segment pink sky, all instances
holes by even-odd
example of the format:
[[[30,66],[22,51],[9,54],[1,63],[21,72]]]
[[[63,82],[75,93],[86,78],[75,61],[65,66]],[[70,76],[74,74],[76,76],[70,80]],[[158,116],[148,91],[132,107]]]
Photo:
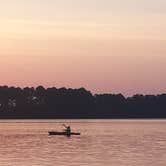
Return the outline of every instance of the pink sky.
[[[63,87],[62,86],[77,88],[80,87],[85,87],[95,93],[102,93],[106,92],[113,93],[122,93],[126,95],[131,95],[137,93],[147,93],[154,94],[166,92],[166,24],[165,20],[166,16],[166,0],[146,0],[134,1],[128,0],[124,1],[120,0],[115,1],[111,0],[83,0],[56,0],[58,1],[50,0],[31,0],[25,1],[19,0],[5,1],[0,2],[0,73],[1,77],[0,82],[1,85],[17,86],[38,86],[38,85]]]
[[[95,93],[99,92],[100,93],[108,92],[113,93],[122,93],[126,95],[131,95],[137,93],[161,93],[165,92],[166,87],[165,83],[166,79],[165,75],[166,57],[160,57],[160,59],[157,57],[145,57],[139,56],[135,57],[115,56],[97,56],[79,57],[46,56],[35,56],[31,57],[28,56],[24,57],[14,58],[11,62],[11,57],[0,58],[1,62],[1,69],[0,73],[1,77],[1,85],[12,85],[25,87],[26,86],[32,86],[43,85],[46,87],[54,86],[59,87],[63,86],[68,87],[78,88],[83,86]]]

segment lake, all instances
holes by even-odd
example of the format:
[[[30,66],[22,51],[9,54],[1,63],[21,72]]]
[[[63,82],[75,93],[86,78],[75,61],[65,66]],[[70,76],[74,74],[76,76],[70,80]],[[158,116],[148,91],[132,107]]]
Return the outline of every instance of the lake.
[[[0,120],[0,166],[66,166],[166,166],[166,120]],[[47,131],[52,130],[60,131],[63,129],[62,124],[64,123],[70,125],[74,132],[81,132],[81,136],[72,136],[69,138],[65,136],[49,136]]]

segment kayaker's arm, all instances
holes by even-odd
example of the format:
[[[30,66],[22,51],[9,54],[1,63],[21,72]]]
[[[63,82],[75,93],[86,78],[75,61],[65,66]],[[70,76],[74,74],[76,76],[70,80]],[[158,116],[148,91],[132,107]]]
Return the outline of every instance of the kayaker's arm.
[[[64,124],[62,125],[66,128],[68,127]]]

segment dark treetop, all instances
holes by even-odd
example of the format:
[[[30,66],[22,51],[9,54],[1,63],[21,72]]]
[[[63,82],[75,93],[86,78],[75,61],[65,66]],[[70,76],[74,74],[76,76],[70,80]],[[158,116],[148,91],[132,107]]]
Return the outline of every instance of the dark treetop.
[[[14,87],[0,86],[0,119],[6,118],[7,119],[14,118],[12,119],[21,118],[45,119],[52,118],[87,118],[166,118],[166,94],[156,95],[142,95],[138,94],[131,97],[126,98],[121,94],[100,94],[92,95],[92,93],[83,88],[77,89],[70,89],[62,88],[58,89],[54,87],[45,89],[44,87],[40,86],[36,88],[31,88],[27,87],[23,89]]]

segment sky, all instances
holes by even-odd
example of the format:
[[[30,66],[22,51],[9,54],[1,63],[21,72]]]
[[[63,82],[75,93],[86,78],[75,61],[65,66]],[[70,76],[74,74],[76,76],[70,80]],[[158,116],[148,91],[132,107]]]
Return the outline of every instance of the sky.
[[[17,86],[25,87],[26,86],[34,86],[43,85],[46,87],[56,86],[57,87],[70,87],[75,88],[84,87],[90,90],[94,93],[122,93],[128,96],[138,93],[151,94],[166,93],[166,4],[165,0],[107,0],[30,0],[26,1],[18,0],[6,0],[0,2],[0,85]]]

